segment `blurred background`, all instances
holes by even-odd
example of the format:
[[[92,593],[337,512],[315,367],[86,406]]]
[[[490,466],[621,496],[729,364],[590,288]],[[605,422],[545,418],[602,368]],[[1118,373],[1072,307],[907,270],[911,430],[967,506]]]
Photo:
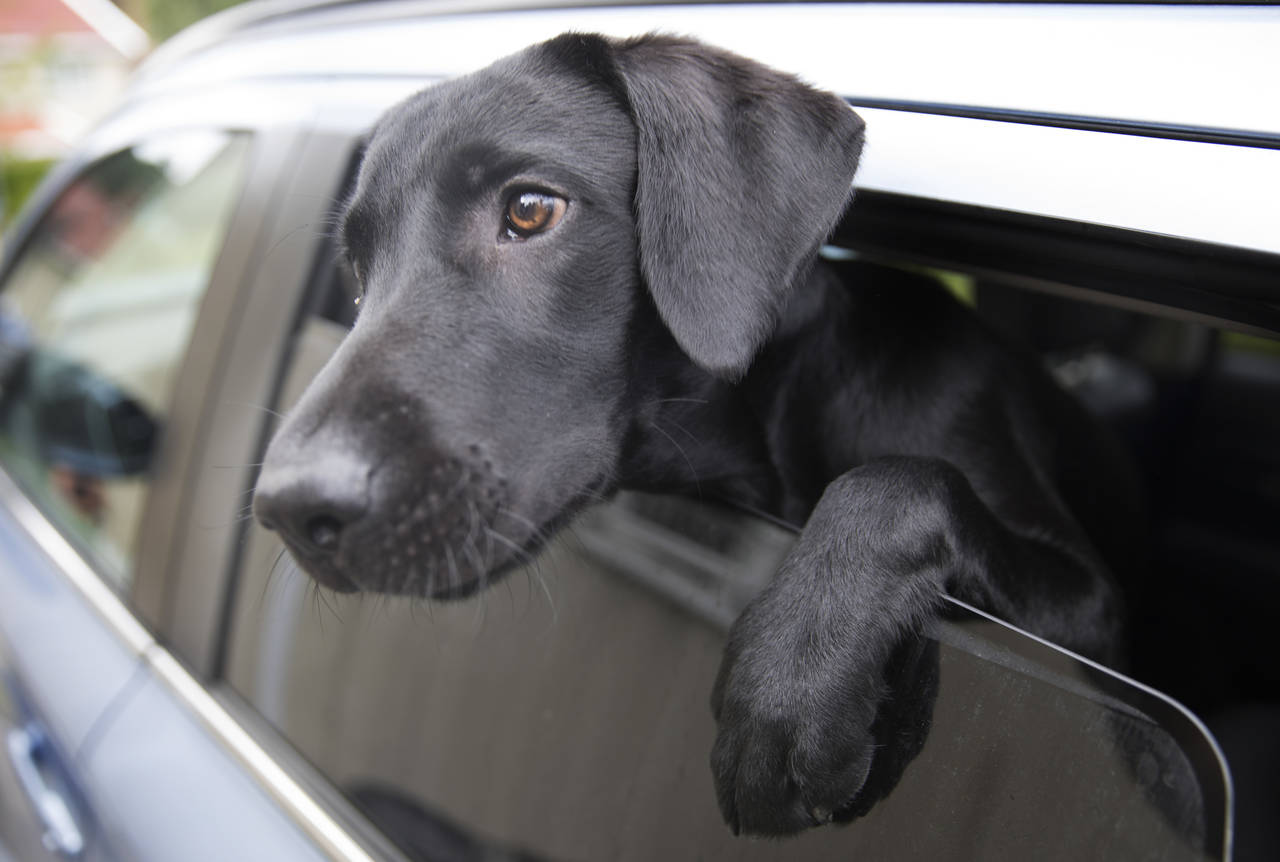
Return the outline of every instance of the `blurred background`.
[[[201,18],[236,4],[242,0],[122,0],[118,4],[107,0],[0,0],[0,233],[9,226],[20,205],[53,162],[114,104],[130,73],[152,47]]]

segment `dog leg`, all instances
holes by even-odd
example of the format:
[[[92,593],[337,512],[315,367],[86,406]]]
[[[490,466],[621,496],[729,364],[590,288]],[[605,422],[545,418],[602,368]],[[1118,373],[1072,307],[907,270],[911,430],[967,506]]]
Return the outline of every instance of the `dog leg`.
[[[902,745],[918,750],[923,741],[895,727],[879,741],[873,727],[885,703],[901,713],[903,699],[927,700],[907,724],[927,728],[937,657],[920,647],[920,634],[936,619],[941,596],[945,591],[1034,629],[1055,622],[1047,636],[1091,630],[1084,644],[1099,653],[1118,630],[1119,612],[1110,581],[1088,551],[1048,541],[1049,530],[1020,531],[996,517],[957,468],[939,458],[893,457],[873,460],[842,475],[829,485],[776,578],[745,610],[733,626],[711,701],[719,730],[711,757],[721,811],[734,832],[777,835],[862,813],[889,788],[868,785],[898,778],[905,763]],[[1036,590],[1017,589],[1019,579],[1037,581]],[[873,765],[873,758],[895,760],[895,769]]]

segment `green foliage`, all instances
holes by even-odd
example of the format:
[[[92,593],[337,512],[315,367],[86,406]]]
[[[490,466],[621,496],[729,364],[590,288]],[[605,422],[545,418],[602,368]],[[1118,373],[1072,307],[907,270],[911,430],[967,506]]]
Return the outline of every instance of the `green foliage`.
[[[29,160],[0,156],[0,224],[6,226],[54,162],[48,159]]]
[[[1280,339],[1269,338],[1256,335],[1233,332],[1224,332],[1222,338],[1222,344],[1225,349],[1238,352],[1243,352],[1280,357]]]
[[[235,5],[239,4],[243,0],[141,0],[135,7],[141,6],[142,22],[153,40],[158,43],[201,19]]]

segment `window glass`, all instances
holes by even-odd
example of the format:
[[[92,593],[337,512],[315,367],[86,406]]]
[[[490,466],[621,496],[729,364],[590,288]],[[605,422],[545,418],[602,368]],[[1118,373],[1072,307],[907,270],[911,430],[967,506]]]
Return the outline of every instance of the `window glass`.
[[[214,132],[187,132],[143,142],[95,163],[63,191],[31,235],[0,291],[0,461],[92,557],[115,586],[123,588],[129,575],[149,471],[160,440],[176,374],[235,201],[247,151],[247,137]]]

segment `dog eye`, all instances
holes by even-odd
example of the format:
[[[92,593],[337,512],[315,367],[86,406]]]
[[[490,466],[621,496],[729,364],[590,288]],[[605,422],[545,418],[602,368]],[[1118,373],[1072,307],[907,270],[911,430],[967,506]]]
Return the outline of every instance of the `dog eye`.
[[[567,207],[567,201],[557,196],[537,191],[522,191],[511,196],[507,201],[504,217],[507,239],[523,239],[552,228],[559,222]]]

